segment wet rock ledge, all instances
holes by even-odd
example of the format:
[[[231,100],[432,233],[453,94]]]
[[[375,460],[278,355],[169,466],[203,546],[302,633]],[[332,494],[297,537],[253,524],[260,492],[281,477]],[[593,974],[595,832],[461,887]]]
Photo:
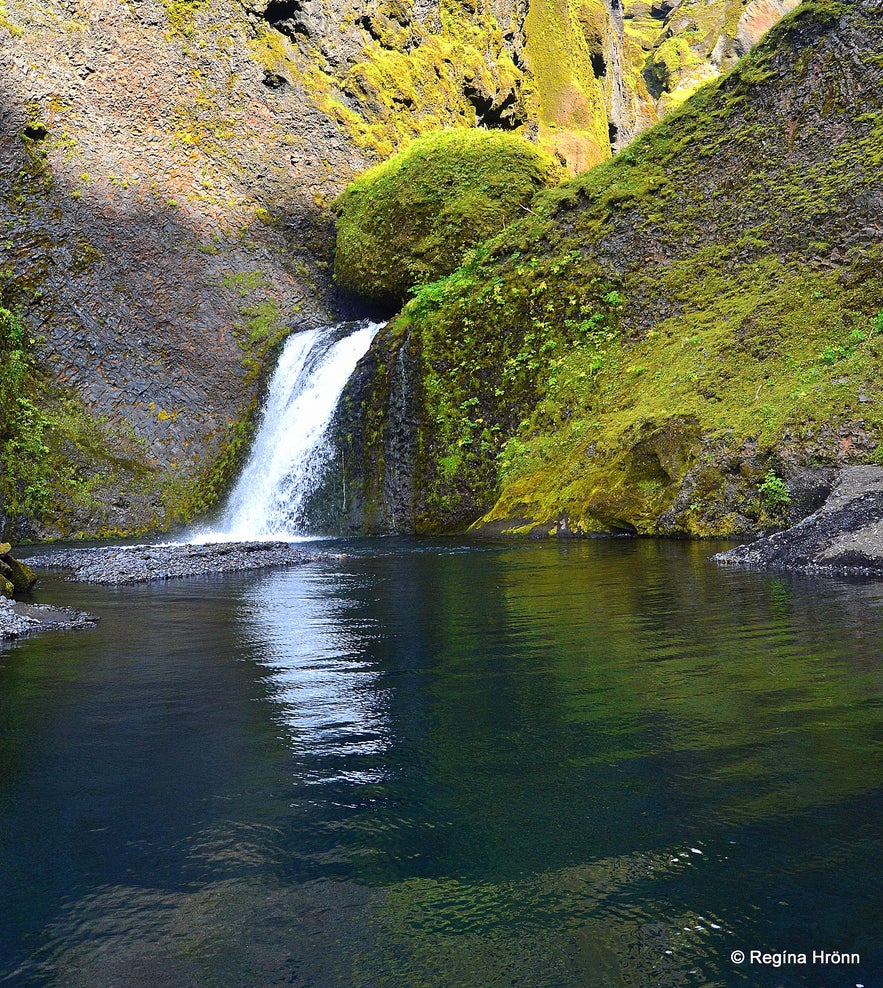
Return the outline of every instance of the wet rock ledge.
[[[284,542],[215,543],[200,545],[183,544],[149,545],[66,550],[30,558],[29,565],[40,570],[59,570],[71,581],[111,585],[131,584],[200,575],[299,565],[331,558],[329,554],[304,550]]]
[[[808,572],[821,574],[883,577],[883,468],[874,466],[858,466],[841,469],[829,498],[821,508],[788,530],[761,539],[756,542],[711,557],[715,562],[724,565]]]

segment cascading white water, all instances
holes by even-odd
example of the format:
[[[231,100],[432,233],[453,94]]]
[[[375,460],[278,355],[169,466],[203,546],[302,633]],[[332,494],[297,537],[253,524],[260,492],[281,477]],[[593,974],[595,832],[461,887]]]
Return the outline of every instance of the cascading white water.
[[[357,363],[366,352],[380,324],[365,322],[333,326],[297,333],[288,339],[270,382],[267,399],[250,457],[229,498],[221,517],[212,531],[198,533],[192,541],[221,541],[298,540],[309,536],[302,528],[302,513],[305,501],[322,480],[332,452],[327,430],[342,392]]]

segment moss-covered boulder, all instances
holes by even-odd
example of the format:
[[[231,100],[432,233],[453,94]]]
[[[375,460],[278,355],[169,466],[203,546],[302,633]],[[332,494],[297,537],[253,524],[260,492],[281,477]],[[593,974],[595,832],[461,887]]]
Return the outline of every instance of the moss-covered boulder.
[[[341,287],[375,301],[394,304],[402,302],[412,288],[448,274],[457,267],[465,251],[496,233],[527,210],[535,193],[555,183],[559,171],[549,156],[516,135],[480,130],[450,130],[418,138],[405,150],[363,174],[338,199],[335,208],[338,216],[335,276]]]
[[[0,543],[0,596],[12,597],[15,592],[26,592],[31,589],[36,582],[37,577],[33,570],[26,564],[14,558],[11,554],[11,546],[7,543]]]
[[[3,559],[4,567],[4,575],[12,584],[16,592],[26,592],[30,590],[36,582],[37,578],[33,570],[27,564],[8,556]]]

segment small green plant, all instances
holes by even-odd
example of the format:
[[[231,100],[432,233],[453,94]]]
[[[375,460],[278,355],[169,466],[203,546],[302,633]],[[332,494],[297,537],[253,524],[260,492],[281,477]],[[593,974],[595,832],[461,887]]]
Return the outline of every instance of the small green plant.
[[[843,346],[837,345],[826,345],[819,356],[819,362],[826,366],[832,366],[847,355],[847,351]]]
[[[791,497],[784,480],[777,476],[774,470],[770,469],[759,486],[758,490],[765,507],[772,512],[777,512],[791,504]]]

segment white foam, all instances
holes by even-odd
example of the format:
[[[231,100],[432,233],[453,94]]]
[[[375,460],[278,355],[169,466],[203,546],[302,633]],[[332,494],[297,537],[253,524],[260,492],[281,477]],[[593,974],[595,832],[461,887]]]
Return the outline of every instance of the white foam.
[[[327,433],[343,389],[361,357],[366,353],[380,324],[359,322],[349,334],[341,336],[340,325],[296,333],[287,341],[269,386],[267,399],[249,460],[230,495],[219,520],[212,528],[194,533],[188,540],[195,544],[236,541],[307,541],[316,537],[304,529],[303,510],[308,497],[323,479],[333,452]]]

